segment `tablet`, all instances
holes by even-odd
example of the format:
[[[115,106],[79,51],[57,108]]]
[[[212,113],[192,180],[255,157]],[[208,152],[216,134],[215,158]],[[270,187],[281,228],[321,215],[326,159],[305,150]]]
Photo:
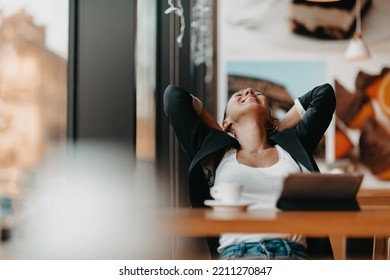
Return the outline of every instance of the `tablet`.
[[[360,209],[356,196],[360,188],[363,178],[363,174],[349,174],[297,173],[289,175],[285,178],[283,188],[280,196],[277,202],[277,207],[282,210],[350,210],[355,211]]]

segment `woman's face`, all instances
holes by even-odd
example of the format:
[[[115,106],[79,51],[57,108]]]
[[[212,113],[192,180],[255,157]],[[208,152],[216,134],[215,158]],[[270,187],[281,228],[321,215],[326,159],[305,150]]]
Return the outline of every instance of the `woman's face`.
[[[268,120],[270,115],[270,111],[268,99],[260,91],[250,88],[246,88],[234,93],[228,102],[226,109],[226,119],[229,119],[231,121],[236,122],[244,115],[246,116],[253,115],[257,118]]]

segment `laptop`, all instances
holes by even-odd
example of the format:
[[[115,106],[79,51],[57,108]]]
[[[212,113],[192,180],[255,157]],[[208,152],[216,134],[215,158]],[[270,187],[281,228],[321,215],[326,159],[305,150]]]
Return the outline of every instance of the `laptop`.
[[[301,173],[295,173],[285,177],[283,189],[280,196],[277,201],[277,208],[284,210],[342,210],[356,211],[360,210],[359,204],[356,197],[361,185],[363,178],[363,174],[345,174]]]

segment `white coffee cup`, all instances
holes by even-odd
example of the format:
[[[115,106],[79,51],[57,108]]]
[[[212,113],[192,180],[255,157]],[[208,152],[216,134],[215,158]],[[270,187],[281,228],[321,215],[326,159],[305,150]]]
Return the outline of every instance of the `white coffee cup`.
[[[243,185],[235,183],[221,183],[217,185],[215,185],[210,189],[210,193],[212,197],[216,200],[220,201],[227,204],[230,203],[238,203],[240,200],[242,193],[243,189]]]

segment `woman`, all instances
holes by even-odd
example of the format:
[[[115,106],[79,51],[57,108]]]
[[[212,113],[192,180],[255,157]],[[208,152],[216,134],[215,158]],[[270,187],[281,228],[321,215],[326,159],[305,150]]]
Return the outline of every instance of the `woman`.
[[[220,182],[236,182],[244,184],[244,196],[255,204],[251,208],[274,208],[285,176],[295,172],[318,172],[319,170],[311,154],[314,150],[328,127],[335,109],[335,95],[332,87],[328,83],[313,89],[295,100],[295,104],[280,122],[275,122],[270,113],[270,108],[267,98],[259,91],[249,88],[235,93],[228,102],[224,119],[221,127],[203,107],[199,99],[187,92],[175,86],[168,86],[164,95],[164,108],[168,118],[184,150],[191,161],[189,176],[191,206],[204,208],[203,201],[210,198],[209,188]],[[300,236],[269,233],[271,234],[223,234],[219,241],[218,250],[221,259],[250,258],[266,259],[270,258],[295,259],[318,258],[333,258],[329,239],[311,239]],[[215,243],[209,239],[210,250],[215,250]]]

